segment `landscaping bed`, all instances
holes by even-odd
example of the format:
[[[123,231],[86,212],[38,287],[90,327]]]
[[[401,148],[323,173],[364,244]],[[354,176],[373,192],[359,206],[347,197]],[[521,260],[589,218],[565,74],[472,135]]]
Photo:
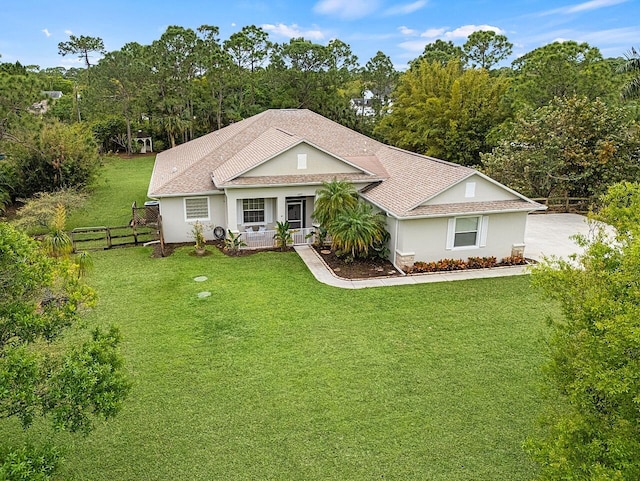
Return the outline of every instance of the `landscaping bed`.
[[[313,246],[315,250],[334,273],[339,277],[349,279],[362,279],[380,277],[385,277],[398,275],[399,273],[390,261],[377,258],[365,259],[355,259],[348,263],[344,258],[336,256],[334,251],[326,247]]]

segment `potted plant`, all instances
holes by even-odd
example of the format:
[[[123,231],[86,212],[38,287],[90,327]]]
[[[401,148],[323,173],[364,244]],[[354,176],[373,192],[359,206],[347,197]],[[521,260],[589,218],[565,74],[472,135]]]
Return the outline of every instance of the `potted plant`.
[[[192,235],[195,242],[194,246],[196,255],[201,256],[205,254],[206,250],[206,240],[204,234],[204,226],[197,220],[192,227]]]

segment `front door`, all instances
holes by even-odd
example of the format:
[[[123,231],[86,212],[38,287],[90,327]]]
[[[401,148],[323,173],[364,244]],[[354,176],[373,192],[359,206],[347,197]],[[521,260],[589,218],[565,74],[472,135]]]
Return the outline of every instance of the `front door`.
[[[286,221],[288,221],[291,229],[300,229],[304,227],[304,199],[287,199],[286,204]]]

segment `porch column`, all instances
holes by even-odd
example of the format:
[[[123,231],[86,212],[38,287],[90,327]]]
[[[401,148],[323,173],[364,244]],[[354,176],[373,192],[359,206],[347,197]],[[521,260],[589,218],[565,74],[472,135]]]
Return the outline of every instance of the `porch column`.
[[[237,208],[238,203],[235,196],[228,196],[226,200],[227,222],[227,229],[235,232],[239,231],[237,221],[238,217]]]
[[[277,199],[276,213],[277,215],[277,221],[281,222],[285,222],[286,218],[286,197],[278,196]]]

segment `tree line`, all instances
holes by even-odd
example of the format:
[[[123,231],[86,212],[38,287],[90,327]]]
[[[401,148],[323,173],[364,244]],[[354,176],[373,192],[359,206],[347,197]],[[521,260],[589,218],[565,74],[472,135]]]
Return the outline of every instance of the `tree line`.
[[[61,134],[75,125],[74,137],[84,128],[103,152],[137,150],[133,138],[138,130],[152,134],[156,151],[177,145],[270,108],[308,108],[346,126],[396,146],[480,169],[526,194],[534,197],[598,195],[611,182],[636,179],[638,159],[637,103],[624,101],[621,92],[634,99],[638,55],[633,49],[627,58],[605,58],[596,47],[572,41],[549,43],[518,58],[509,66],[499,66],[513,51],[507,37],[490,31],[474,31],[462,47],[441,39],[429,44],[403,73],[396,70],[390,58],[381,51],[361,65],[348,44],[336,39],[323,46],[300,37],[282,43],[272,42],[264,29],[250,25],[222,40],[217,26],[203,25],[195,29],[172,26],[148,46],[130,42],[118,50],[106,52],[101,38],[74,35],[59,44],[59,54],[78,56],[85,68],[41,68],[16,64],[0,64],[0,151],[18,161],[0,163],[0,191],[5,202],[40,191],[90,183],[97,158],[78,145],[79,153],[63,158],[42,139],[44,124]],[[46,90],[60,90],[64,95],[53,103],[42,118],[27,112]],[[353,101],[367,97],[370,115],[353,108]]]

